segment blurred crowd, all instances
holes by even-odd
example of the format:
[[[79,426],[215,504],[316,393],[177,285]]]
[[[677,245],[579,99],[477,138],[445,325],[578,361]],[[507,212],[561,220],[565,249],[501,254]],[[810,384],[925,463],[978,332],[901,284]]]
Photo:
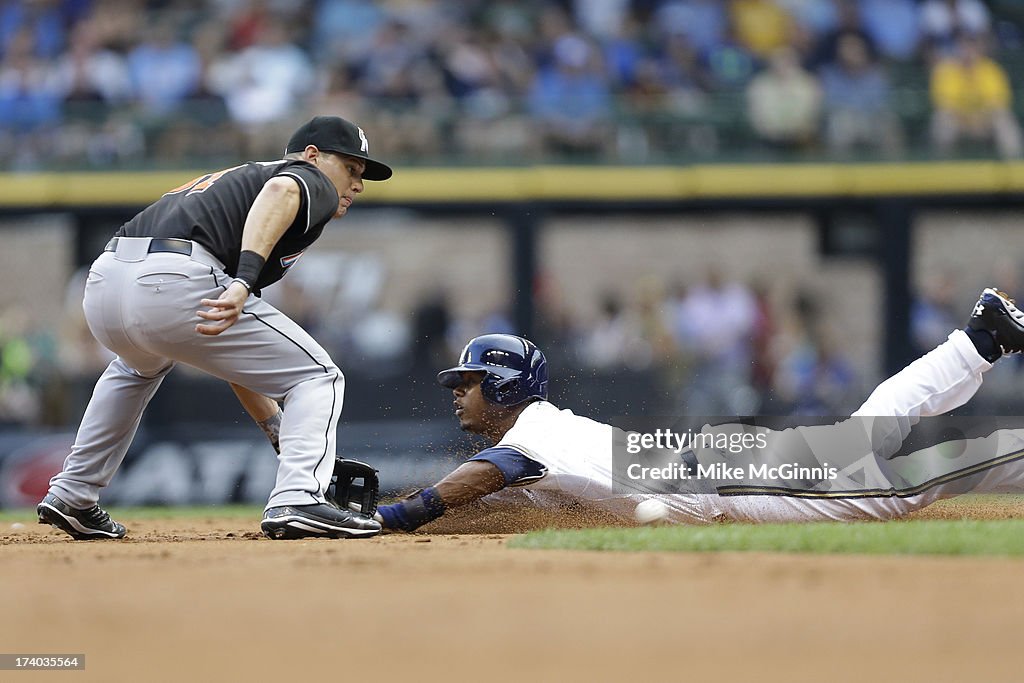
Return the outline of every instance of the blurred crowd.
[[[1000,0],[232,0],[0,0],[0,169],[192,166],[277,157],[290,131],[313,113],[338,113],[365,125],[376,155],[397,163],[523,163],[546,160],[640,163],[698,158],[775,158],[827,154],[837,158],[976,154],[1020,157],[1022,143],[1011,73],[1024,62],[1024,3]],[[597,315],[583,320],[544,279],[537,286],[537,339],[561,365],[603,372],[663,370],[681,408],[692,414],[741,414],[761,411],[840,415],[855,408],[869,378],[850,361],[842,336],[811,293],[773,291],[771,283],[739,281],[711,268],[689,281],[648,283],[634,291],[601,292]],[[447,364],[467,337],[487,331],[514,331],[508,309],[468,319],[457,314],[444,290],[430,292],[409,312],[385,312],[376,300],[383,275],[371,261],[317,271],[346,274],[350,281],[333,283],[330,301],[314,301],[298,277],[285,279],[269,296],[325,345],[350,373],[399,372]],[[0,422],[54,423],[66,418],[64,381],[94,377],[108,358],[83,325],[77,276],[69,290],[63,330],[33,329],[16,307],[0,314]],[[923,351],[932,346],[963,316],[949,300],[949,282],[939,279],[922,292],[913,314],[914,335]]]
[[[975,154],[1020,156],[1021,138],[1007,64],[1020,62],[1022,7],[1007,0],[741,0],[50,0],[0,1],[0,168],[196,165],[276,156],[290,129],[314,112],[335,112],[358,121],[370,132],[376,154],[405,163],[513,163],[565,159],[637,163],[726,156]]]
[[[870,368],[856,366],[849,356],[837,320],[830,316],[810,288],[787,292],[759,277],[749,281],[727,277],[721,267],[713,264],[689,278],[662,282],[653,280],[642,283],[635,291],[602,294],[598,318],[581,324],[567,315],[546,314],[565,323],[560,328],[542,325],[538,334],[556,337],[558,343],[548,343],[561,362],[607,372],[653,370],[673,395],[670,408],[680,414],[713,416],[770,414],[843,415],[853,411],[862,399],[862,384],[871,378]]]
[[[843,416],[857,409],[879,378],[879,369],[849,345],[855,323],[826,304],[813,276],[798,287],[755,276],[738,276],[713,263],[700,272],[615,284],[593,293],[594,301],[570,300],[550,276],[540,275],[534,286],[535,322],[532,337],[545,351],[558,374],[555,386],[572,392],[581,376],[597,378],[601,385],[621,381],[650,393],[648,406],[675,414],[717,416],[740,415],[792,415]],[[466,339],[488,332],[520,333],[507,308],[468,312],[459,306],[457,293],[440,287],[424,289],[408,311],[390,310],[380,303],[386,274],[377,258],[345,254],[343,268],[334,256],[310,254],[303,267],[264,293],[268,300],[306,328],[337,360],[350,380],[371,380],[384,391],[413,377],[427,378],[456,359]],[[30,324],[26,309],[14,305],[0,313],[0,424],[66,425],[113,356],[91,337],[81,309],[85,268],[69,279],[60,326]],[[923,281],[908,310],[916,356],[943,342],[952,330],[963,328],[970,302],[964,300],[961,275],[951,269],[938,270]],[[1024,357],[1003,361],[1017,371],[994,373],[986,382],[990,399],[1017,401]],[[1024,288],[1023,268],[1009,257],[993,267],[994,279],[1016,292]],[[201,373],[182,367],[175,375],[201,377]]]
[[[569,304],[549,278],[540,278],[534,295],[537,315],[533,336],[558,371],[560,385],[573,385],[572,377],[579,372],[610,379],[628,374],[657,377],[649,398],[662,409],[691,415],[778,414],[843,415],[855,409],[873,372],[851,361],[842,342],[843,332],[810,291],[782,292],[761,281],[750,283],[727,277],[713,265],[694,277],[676,281],[652,279],[621,289],[596,293],[596,310]],[[424,292],[409,312],[390,312],[377,305],[382,273],[372,259],[350,262],[346,268],[319,268],[313,258],[301,277],[288,277],[265,294],[270,301],[302,325],[339,361],[349,379],[372,378],[388,383],[450,365],[467,339],[487,332],[519,332],[507,309],[495,309],[467,315],[444,288]],[[0,424],[65,424],[79,396],[70,387],[89,388],[113,356],[92,338],[80,310],[85,270],[70,279],[61,327],[31,329],[25,325],[24,312],[13,307],[0,317]],[[177,374],[194,372],[182,367]]]

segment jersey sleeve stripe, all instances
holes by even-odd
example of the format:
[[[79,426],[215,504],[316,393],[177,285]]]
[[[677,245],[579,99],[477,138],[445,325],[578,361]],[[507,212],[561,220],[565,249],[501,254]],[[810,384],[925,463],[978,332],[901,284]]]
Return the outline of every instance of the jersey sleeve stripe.
[[[511,487],[519,487],[528,485],[544,478],[548,472],[546,468],[542,468],[542,472],[539,474],[531,476],[523,476],[507,485]]]
[[[299,175],[287,171],[283,171],[277,175],[286,175],[297,179],[304,191],[307,205],[307,212],[306,227],[304,232],[308,232],[311,226],[311,216],[312,198],[306,181]]]

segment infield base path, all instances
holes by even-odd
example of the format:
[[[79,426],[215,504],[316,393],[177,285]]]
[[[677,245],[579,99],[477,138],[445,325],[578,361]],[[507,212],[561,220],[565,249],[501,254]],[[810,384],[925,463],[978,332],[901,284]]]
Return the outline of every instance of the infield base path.
[[[504,534],[389,535],[370,540],[273,542],[258,537],[258,519],[207,519],[125,520],[132,536],[124,542],[74,542],[43,526],[0,531],[0,653],[86,653],[85,672],[0,673],[0,680],[119,681],[249,680],[434,681],[583,681],[634,680],[889,681],[1020,680],[1019,644],[1024,613],[1024,560],[989,558],[821,556],[739,553],[695,554],[631,554],[511,550]],[[945,507],[933,516],[959,516],[958,508]],[[1003,507],[992,516],[1019,514]]]

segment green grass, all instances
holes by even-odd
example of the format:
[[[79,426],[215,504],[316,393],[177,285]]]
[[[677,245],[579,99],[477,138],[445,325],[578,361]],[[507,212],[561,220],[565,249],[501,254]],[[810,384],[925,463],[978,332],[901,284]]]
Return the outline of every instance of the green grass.
[[[702,527],[671,526],[622,529],[548,530],[530,533],[510,540],[509,547],[527,549],[565,549],[574,550],[688,552],[745,551],[812,553],[973,555],[1024,556],[1024,520],[972,521],[919,520],[902,522],[870,523],[761,524],[731,524]]]
[[[258,519],[262,516],[263,506],[241,505],[231,505],[209,506],[157,507],[120,507],[104,508],[114,519],[153,520],[184,518],[253,518]],[[0,510],[0,522],[36,522],[36,516],[34,508]]]

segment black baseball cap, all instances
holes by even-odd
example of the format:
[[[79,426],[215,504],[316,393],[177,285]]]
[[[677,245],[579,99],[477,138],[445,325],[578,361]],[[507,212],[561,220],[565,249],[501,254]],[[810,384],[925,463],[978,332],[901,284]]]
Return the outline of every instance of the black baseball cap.
[[[301,152],[309,145],[313,145],[322,151],[343,154],[361,159],[365,162],[365,170],[362,176],[364,180],[381,181],[389,179],[393,173],[392,169],[382,162],[369,158],[369,145],[363,130],[353,123],[337,116],[317,116],[301,126],[291,137],[286,148],[286,154]]]

